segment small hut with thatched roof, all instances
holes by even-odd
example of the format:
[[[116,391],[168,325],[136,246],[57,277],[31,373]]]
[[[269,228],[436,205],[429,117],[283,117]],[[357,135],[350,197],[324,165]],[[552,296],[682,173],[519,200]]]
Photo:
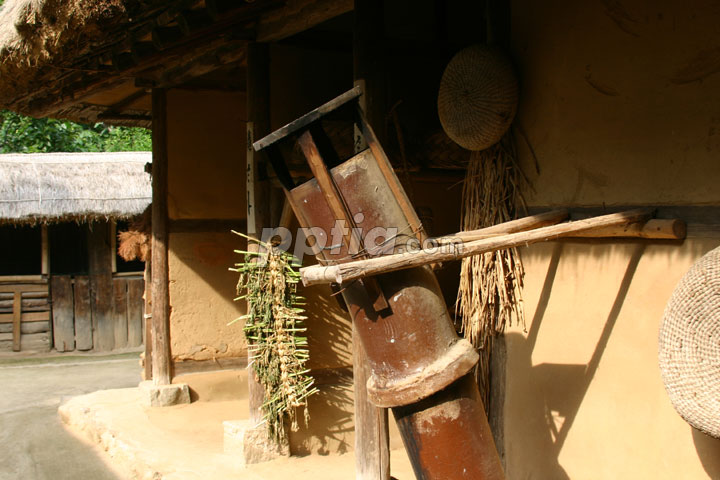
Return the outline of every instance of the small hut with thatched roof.
[[[144,166],[151,160],[150,153],[140,152],[118,153],[0,154],[0,247],[4,253],[0,265],[0,350],[46,350],[54,347],[57,351],[90,350],[100,351],[140,346],[143,340],[142,318],[143,266],[141,262],[128,262],[116,255],[116,231],[145,210],[151,202],[150,178]]]

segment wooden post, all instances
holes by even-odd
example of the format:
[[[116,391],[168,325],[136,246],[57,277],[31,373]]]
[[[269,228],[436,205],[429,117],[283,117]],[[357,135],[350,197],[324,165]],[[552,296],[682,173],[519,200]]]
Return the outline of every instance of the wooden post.
[[[363,87],[364,94],[359,100],[370,125],[378,132],[383,132],[385,109],[385,86],[383,52],[384,22],[382,0],[354,0],[354,45],[353,49],[355,85]],[[356,478],[360,480],[388,480],[390,476],[388,417],[388,409],[380,409],[371,404],[368,399],[366,386],[370,373],[366,355],[353,324],[353,372],[355,415],[355,442]],[[356,146],[361,149],[365,147],[356,141]]]
[[[148,380],[152,379],[152,295],[151,258],[147,257],[145,262],[144,277],[144,302],[143,317],[144,339],[144,380]]]
[[[247,129],[246,164],[247,206],[247,235],[252,238],[260,239],[263,227],[268,226],[269,186],[259,182],[259,163],[252,146],[256,138],[260,138],[268,133],[270,128],[269,119],[269,61],[268,44],[252,43],[247,46],[247,114],[248,118]],[[248,375],[249,405],[249,417],[253,425],[259,424],[263,417],[261,406],[264,401],[264,390],[251,366]],[[248,242],[247,251],[257,251],[258,245],[253,242]]]
[[[41,275],[49,275],[49,253],[48,234],[47,225],[43,224],[41,227],[41,251],[42,249],[41,258]]]
[[[14,292],[13,301],[13,320],[12,333],[13,351],[21,351],[21,307],[22,309],[21,300],[21,296],[22,294],[19,290]]]
[[[168,257],[168,209],[167,205],[168,183],[167,124],[167,93],[165,89],[152,89],[152,148],[153,152],[152,171],[152,324],[152,377],[154,385],[168,385],[171,381],[171,356],[169,340],[169,280]]]

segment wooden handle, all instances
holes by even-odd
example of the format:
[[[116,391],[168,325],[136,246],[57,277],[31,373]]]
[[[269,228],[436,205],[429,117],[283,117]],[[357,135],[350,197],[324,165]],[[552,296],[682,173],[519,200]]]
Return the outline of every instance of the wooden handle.
[[[622,226],[609,227],[578,232],[569,237],[592,238],[612,238],[616,237],[654,239],[672,239],[677,240],[686,238],[686,226],[685,222],[679,219],[651,219],[644,223],[634,223]]]
[[[569,236],[576,233],[593,229],[615,227],[637,222],[645,222],[650,218],[651,210],[641,209],[607,215],[539,228],[530,231],[514,233],[462,243],[449,243],[432,251],[426,250],[402,253],[329,266],[313,266],[300,269],[304,286],[322,283],[343,283],[359,278],[451,260],[456,260],[470,256]]]

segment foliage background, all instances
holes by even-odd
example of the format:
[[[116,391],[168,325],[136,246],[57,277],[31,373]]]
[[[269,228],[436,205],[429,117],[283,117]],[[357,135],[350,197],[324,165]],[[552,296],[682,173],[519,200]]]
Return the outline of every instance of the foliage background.
[[[121,127],[110,126],[100,123],[92,125],[84,125],[66,121],[46,118],[38,119],[28,117],[9,111],[2,111],[0,115],[0,153],[74,152],[131,151],[151,151],[151,137],[149,131],[141,128]]]

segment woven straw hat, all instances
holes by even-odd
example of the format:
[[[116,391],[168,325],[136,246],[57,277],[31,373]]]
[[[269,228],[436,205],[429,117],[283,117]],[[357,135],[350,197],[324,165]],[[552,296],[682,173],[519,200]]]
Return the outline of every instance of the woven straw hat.
[[[441,124],[449,137],[461,146],[469,150],[483,150],[497,143],[508,129],[516,113],[518,98],[518,85],[512,65],[507,56],[498,48],[485,45],[473,45],[462,50],[454,56],[447,66],[443,74],[438,95],[438,111]]]
[[[666,307],[659,337],[659,360],[664,384],[673,405],[680,415],[693,427],[716,438],[720,438],[720,248],[716,248],[701,258],[685,275],[677,286]]]

